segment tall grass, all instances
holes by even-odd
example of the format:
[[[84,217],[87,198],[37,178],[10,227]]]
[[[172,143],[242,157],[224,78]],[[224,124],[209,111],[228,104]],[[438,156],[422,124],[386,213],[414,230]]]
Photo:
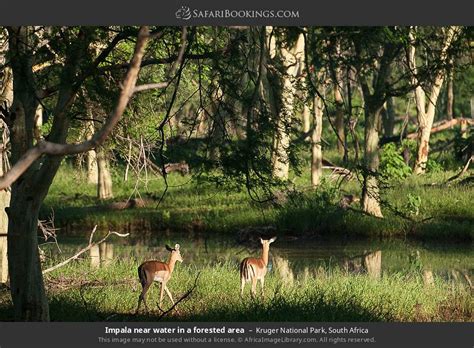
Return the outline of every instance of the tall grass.
[[[383,275],[381,279],[374,279],[366,275],[351,275],[339,270],[330,270],[296,280],[292,285],[275,273],[267,274],[264,298],[251,299],[248,286],[244,298],[239,298],[239,280],[237,264],[226,262],[205,267],[198,269],[192,265],[178,264],[168,286],[175,298],[179,298],[192,288],[197,278],[197,286],[191,295],[178,304],[179,313],[172,311],[160,320],[199,321],[447,321],[472,321],[472,300],[469,290],[461,286],[453,286],[438,280],[433,286],[425,286],[418,274],[401,274]],[[116,261],[112,266],[94,270],[90,268],[87,261],[72,263],[46,276],[51,318],[55,321],[156,321],[162,312],[157,309],[159,286],[153,285],[148,294],[148,304],[152,312],[135,314],[140,287],[136,273],[138,263],[134,260]],[[7,291],[0,291],[0,320],[11,320],[11,305]],[[165,298],[163,306],[167,310],[172,304]]]

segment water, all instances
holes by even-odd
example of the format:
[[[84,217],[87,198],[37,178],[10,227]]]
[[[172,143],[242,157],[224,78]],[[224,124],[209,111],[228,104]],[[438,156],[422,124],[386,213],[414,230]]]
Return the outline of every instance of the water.
[[[274,272],[278,272],[284,276],[295,279],[330,271],[337,268],[352,273],[373,273],[377,276],[398,273],[417,272],[440,279],[468,284],[473,281],[474,271],[474,256],[472,244],[419,243],[398,240],[382,241],[333,241],[286,239],[280,236],[277,241],[271,245],[269,269]],[[113,259],[133,259],[139,263],[149,259],[165,260],[169,256],[164,244],[172,246],[179,242],[185,263],[199,267],[226,262],[234,263],[236,267],[243,258],[249,256],[259,256],[261,252],[258,242],[239,244],[232,235],[181,234],[168,231],[155,235],[135,233],[127,238],[114,237],[109,239],[109,245],[113,245]],[[58,239],[62,254],[54,244],[43,245],[48,264],[53,264],[71,255],[87,245],[88,238],[65,237]],[[90,254],[84,254],[85,258]]]

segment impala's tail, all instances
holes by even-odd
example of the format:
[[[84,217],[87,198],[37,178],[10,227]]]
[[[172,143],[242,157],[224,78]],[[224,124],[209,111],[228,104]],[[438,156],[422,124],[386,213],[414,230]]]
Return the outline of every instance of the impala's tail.
[[[140,283],[142,286],[142,288],[144,288],[147,282],[146,275],[146,273],[144,269],[143,264],[138,267],[138,275],[140,282]]]
[[[241,279],[243,279],[247,282],[251,280],[256,274],[255,270],[251,262],[249,262],[249,259],[245,259],[241,262],[240,267],[240,275]]]

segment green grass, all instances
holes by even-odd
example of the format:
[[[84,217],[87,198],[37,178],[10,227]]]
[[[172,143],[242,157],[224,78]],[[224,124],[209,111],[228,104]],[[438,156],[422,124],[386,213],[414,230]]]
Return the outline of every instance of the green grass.
[[[330,183],[315,191],[308,187],[309,175],[307,171],[293,180],[300,193],[296,200],[292,199],[282,206],[278,207],[268,204],[261,204],[251,201],[245,189],[238,192],[217,188],[209,184],[196,184],[190,176],[170,175],[167,195],[159,205],[157,199],[164,190],[163,178],[152,177],[147,183],[142,182],[136,187],[135,179],[124,182],[117,171],[114,176],[114,188],[115,198],[106,202],[100,202],[95,198],[96,186],[87,183],[83,174],[63,164],[53,183],[42,210],[42,215],[45,219],[53,210],[57,226],[65,227],[67,234],[82,234],[96,224],[103,228],[122,230],[132,228],[147,231],[166,230],[181,231],[234,232],[248,226],[275,226],[279,233],[312,235],[377,238],[392,237],[458,241],[473,241],[474,211],[472,207],[473,187],[468,185],[442,185],[456,170],[409,177],[402,181],[389,182],[382,192],[384,220],[365,215],[360,212],[358,204],[352,204],[354,209],[346,210],[339,209],[338,202],[343,194],[353,194],[360,197],[360,183],[355,179],[336,189]],[[108,210],[103,207],[110,202],[126,200],[131,197],[141,197],[147,200],[147,207],[122,210]],[[409,195],[421,198],[417,211],[409,206]]]
[[[191,289],[198,274],[197,288],[178,305],[179,313],[171,312],[161,320],[198,321],[468,321],[472,320],[472,300],[469,290],[461,286],[454,286],[439,280],[432,286],[424,286],[420,275],[413,273],[384,275],[378,280],[365,275],[351,275],[339,270],[325,271],[296,280],[291,284],[272,272],[266,276],[266,299],[251,300],[248,286],[243,300],[239,295],[239,280],[237,264],[227,262],[211,266],[205,266],[199,269],[191,265],[178,264],[168,286],[176,300]],[[138,263],[134,260],[114,262],[113,266],[92,270],[87,260],[72,263],[46,276],[45,280],[50,304],[50,312],[52,321],[156,321],[161,313],[157,308],[159,287],[154,284],[148,294],[148,305],[153,310],[134,315],[140,288],[136,273]],[[11,320],[11,304],[8,291],[2,290],[0,294],[0,320]],[[165,310],[171,306],[166,297],[163,304]]]

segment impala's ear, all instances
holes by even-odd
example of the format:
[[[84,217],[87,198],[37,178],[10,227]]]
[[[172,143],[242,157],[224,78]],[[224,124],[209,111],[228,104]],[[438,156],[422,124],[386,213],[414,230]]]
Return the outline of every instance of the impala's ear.
[[[264,242],[265,241],[261,238],[259,238],[262,245]]]
[[[273,243],[277,238],[276,236],[272,238],[269,240],[269,243]]]
[[[166,244],[166,249],[171,252],[174,250],[174,249],[170,247],[170,246]]]
[[[179,251],[178,250],[180,249],[180,245],[178,244],[175,245],[175,250]]]

